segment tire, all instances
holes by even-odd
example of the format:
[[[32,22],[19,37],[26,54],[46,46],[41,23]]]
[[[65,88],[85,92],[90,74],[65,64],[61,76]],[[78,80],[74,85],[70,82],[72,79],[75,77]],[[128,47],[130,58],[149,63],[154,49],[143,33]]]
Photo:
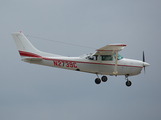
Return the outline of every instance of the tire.
[[[96,78],[95,81],[96,84],[100,84],[101,82],[102,81],[98,78]]]
[[[101,80],[104,82],[105,82],[109,79],[105,76],[102,76]]]
[[[127,87],[129,87],[133,84],[132,83],[131,81],[127,81],[126,84]]]

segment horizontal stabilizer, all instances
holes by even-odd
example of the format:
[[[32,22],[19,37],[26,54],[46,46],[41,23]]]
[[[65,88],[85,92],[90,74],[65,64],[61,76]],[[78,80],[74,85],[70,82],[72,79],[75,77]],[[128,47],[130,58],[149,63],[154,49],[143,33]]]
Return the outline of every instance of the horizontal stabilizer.
[[[44,58],[40,58],[30,57],[27,57],[20,59],[25,62],[38,61],[40,61]]]

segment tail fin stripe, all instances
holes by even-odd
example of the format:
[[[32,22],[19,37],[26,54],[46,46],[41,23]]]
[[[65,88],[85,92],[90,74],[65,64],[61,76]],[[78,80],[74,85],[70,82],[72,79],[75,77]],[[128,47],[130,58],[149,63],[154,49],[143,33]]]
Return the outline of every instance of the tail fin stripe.
[[[19,51],[19,53],[21,56],[32,57],[40,57],[42,56],[32,53],[23,51]]]

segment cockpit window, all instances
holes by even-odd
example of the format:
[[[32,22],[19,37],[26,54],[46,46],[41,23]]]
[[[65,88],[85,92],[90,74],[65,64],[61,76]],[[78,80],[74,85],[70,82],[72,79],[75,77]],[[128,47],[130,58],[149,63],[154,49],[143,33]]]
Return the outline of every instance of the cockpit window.
[[[123,58],[119,53],[118,56],[118,60],[123,59]],[[114,54],[115,59],[116,58],[116,54]]]
[[[104,61],[113,61],[113,56],[111,55],[101,55],[101,60]]]

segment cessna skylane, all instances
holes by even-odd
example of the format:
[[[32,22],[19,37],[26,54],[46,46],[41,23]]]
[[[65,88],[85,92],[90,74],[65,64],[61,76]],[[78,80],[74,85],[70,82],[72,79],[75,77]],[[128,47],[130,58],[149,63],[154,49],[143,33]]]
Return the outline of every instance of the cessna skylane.
[[[140,74],[142,69],[150,65],[149,63],[145,62],[144,51],[143,54],[143,61],[136,60],[123,58],[122,56],[117,53],[127,46],[124,44],[110,44],[98,49],[93,53],[88,54],[77,57],[69,57],[53,54],[40,51],[33,46],[25,36],[23,33],[19,32],[17,33],[12,33],[13,38],[15,42],[22,61],[34,64],[36,64],[54,67],[72,70],[90,73],[96,74],[97,78],[95,80],[95,84],[100,84],[102,80],[102,82],[106,82],[108,79],[105,75],[116,76],[121,75],[125,75],[126,83],[128,87],[132,84],[128,77]],[[102,75],[101,80],[98,75]]]

